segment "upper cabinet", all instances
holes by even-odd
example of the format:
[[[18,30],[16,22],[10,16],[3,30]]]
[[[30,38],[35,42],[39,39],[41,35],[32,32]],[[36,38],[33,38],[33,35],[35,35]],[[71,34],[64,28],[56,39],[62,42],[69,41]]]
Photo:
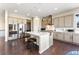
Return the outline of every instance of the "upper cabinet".
[[[26,24],[26,19],[23,19],[23,24]]]
[[[8,18],[9,24],[26,24],[26,19],[19,18],[15,17],[10,17]]]
[[[15,24],[19,23],[16,21],[19,20],[15,18],[14,20],[14,24]]]
[[[9,23],[10,24],[17,24],[17,20],[19,20],[17,18],[9,17],[9,21],[8,19]]]
[[[73,15],[68,15],[66,16],[65,17],[65,27],[73,27]]]
[[[64,26],[64,22],[65,24],[64,19],[64,15],[63,17],[59,17],[59,27],[63,28]]]
[[[8,20],[9,24],[14,24],[14,19],[13,18],[9,18]]]
[[[17,20],[18,24],[22,24],[23,20],[22,22],[23,19],[19,19]]]
[[[54,19],[54,26],[57,28],[72,28],[73,26],[73,22],[74,20],[73,15],[66,15],[68,16],[64,16],[56,17]]]
[[[56,28],[59,27],[59,23],[58,25],[59,21],[59,18],[55,18],[54,21],[54,25]]]

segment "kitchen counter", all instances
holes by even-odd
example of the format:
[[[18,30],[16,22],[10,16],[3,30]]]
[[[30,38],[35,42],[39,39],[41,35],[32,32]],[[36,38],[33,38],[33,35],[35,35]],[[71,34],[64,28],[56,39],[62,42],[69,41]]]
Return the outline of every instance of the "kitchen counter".
[[[36,37],[37,39],[38,37],[37,41],[39,44],[38,43],[39,47],[39,53],[41,54],[42,53],[46,50],[52,45],[53,45],[53,34],[51,37],[49,32],[26,32],[24,33],[29,33],[31,35]]]
[[[47,32],[26,32],[24,33],[29,33],[30,34],[39,36],[42,35],[47,35],[45,34],[49,35],[49,33]]]
[[[71,30],[67,31],[68,29],[64,30],[60,30],[54,31],[54,37],[53,38],[57,40],[59,40],[65,42],[71,43],[74,44],[79,45],[79,30],[77,30],[71,31],[73,30],[69,31]]]

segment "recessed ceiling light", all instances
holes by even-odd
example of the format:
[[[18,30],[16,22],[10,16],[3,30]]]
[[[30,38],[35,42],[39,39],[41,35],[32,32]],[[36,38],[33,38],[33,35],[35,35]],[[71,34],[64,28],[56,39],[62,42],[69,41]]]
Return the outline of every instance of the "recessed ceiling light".
[[[38,12],[41,12],[41,9],[38,9]]]
[[[28,14],[27,12],[27,16],[30,16],[29,12]]]
[[[18,10],[14,10],[15,13],[19,11]]]
[[[54,8],[54,10],[58,10],[58,8]]]

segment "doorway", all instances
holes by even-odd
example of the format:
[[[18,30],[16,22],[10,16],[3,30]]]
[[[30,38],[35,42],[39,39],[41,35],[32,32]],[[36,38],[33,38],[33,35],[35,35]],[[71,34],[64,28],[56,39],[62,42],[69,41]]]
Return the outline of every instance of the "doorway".
[[[31,31],[31,20],[27,20],[26,26],[27,24],[27,30],[25,31]]]

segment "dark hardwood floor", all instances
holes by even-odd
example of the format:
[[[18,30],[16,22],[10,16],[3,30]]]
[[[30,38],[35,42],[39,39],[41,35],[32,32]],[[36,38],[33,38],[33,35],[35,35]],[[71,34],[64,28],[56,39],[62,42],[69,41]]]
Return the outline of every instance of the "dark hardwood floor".
[[[24,42],[23,44],[22,39],[19,39],[6,42],[5,43],[4,38],[0,38],[0,55],[40,55],[39,52],[38,54],[38,50],[35,50],[31,51],[25,47]],[[54,41],[54,45],[52,46],[47,50],[43,53],[41,55],[73,55],[71,54],[78,55],[79,55],[79,46],[77,45],[75,45],[63,42],[55,40]]]
[[[79,55],[79,46],[77,45],[64,42],[58,40],[54,40],[53,46],[51,47],[43,53],[41,54],[44,55]]]

